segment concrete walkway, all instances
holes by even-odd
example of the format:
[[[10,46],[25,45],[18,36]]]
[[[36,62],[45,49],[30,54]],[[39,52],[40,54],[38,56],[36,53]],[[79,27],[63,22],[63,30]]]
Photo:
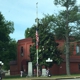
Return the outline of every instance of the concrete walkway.
[[[62,77],[58,76],[54,76],[50,77],[27,77],[27,80],[66,80],[66,79],[68,80],[72,79],[70,80],[74,79],[72,80],[77,79],[75,80],[79,79],[80,79],[80,76],[66,76],[64,77],[60,76]]]

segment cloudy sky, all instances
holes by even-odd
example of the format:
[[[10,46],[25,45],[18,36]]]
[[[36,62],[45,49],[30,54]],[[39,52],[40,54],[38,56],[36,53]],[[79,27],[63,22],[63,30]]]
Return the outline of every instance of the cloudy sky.
[[[11,21],[15,22],[14,23],[14,28],[15,30],[13,34],[10,34],[11,38],[15,39],[16,41],[22,39],[26,38],[24,36],[25,30],[29,27],[31,27],[34,23],[35,25],[36,11],[36,4],[38,1],[38,18],[40,18],[40,20],[43,16],[43,14],[52,14],[59,13],[57,12],[63,8],[60,8],[60,6],[54,6],[53,1],[54,0],[0,0],[0,12],[2,13],[6,20]],[[80,1],[80,0],[77,0],[79,1]],[[77,3],[79,3],[78,1]]]

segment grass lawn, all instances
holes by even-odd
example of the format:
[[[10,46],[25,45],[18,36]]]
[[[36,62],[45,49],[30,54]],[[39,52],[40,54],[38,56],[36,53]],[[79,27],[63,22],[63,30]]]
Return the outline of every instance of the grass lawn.
[[[29,80],[26,78],[11,78],[9,79],[1,79],[4,80]]]
[[[22,77],[21,78],[18,74],[18,76],[6,76],[1,80],[27,80],[26,76]]]
[[[45,80],[49,78],[55,79],[58,78],[73,78],[80,77],[80,74],[73,74],[69,76],[65,75],[56,75],[49,77],[38,77],[39,80],[40,79],[45,79]],[[33,80],[37,79],[37,77],[27,77],[25,76],[21,78],[20,76],[6,76],[1,80],[28,80],[35,79]]]

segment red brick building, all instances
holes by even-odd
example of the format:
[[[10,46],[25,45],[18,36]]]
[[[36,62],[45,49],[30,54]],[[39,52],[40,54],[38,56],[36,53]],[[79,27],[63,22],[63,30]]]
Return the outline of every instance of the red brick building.
[[[29,52],[30,48],[30,47],[33,43],[32,44],[32,39],[31,38],[27,38],[27,39],[18,40],[17,53],[17,60],[15,61],[11,61],[10,64],[10,74],[13,75],[20,74],[20,72],[21,70],[27,72],[28,66],[28,62],[30,59],[29,54],[30,56],[30,50]]]
[[[29,54],[30,56],[30,46],[33,45],[32,40],[31,38],[27,38],[27,39],[18,40],[17,53],[17,60],[15,61],[11,61],[10,64],[10,74],[13,75],[20,74],[21,69],[22,70],[26,72],[27,72],[28,68],[28,62],[30,59]],[[80,73],[80,55],[79,57],[80,51],[80,42],[78,41],[74,41],[73,39],[71,43],[70,41],[70,69],[71,73]],[[61,74],[66,74],[66,64],[65,51],[64,53],[65,47],[65,41],[63,40],[56,40],[57,44],[58,42],[59,44],[58,48],[63,52],[62,58],[64,59],[62,64],[58,65],[54,64],[52,67],[51,69],[50,67],[50,70],[52,74],[52,75]]]
[[[71,74],[80,73],[80,41],[76,41],[72,40],[70,42],[70,68]],[[59,65],[59,66],[55,64],[52,66],[51,71],[52,74],[66,74],[66,58],[65,53],[63,53],[62,58],[64,59],[62,64]],[[57,44],[58,42],[59,44],[58,48],[63,52],[65,49],[65,40],[56,40]]]

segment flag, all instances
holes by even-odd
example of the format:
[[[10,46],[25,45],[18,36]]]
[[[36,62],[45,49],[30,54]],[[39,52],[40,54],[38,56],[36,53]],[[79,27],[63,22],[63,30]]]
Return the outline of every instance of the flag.
[[[38,31],[36,28],[36,41],[39,42],[39,38]]]
[[[38,50],[38,44],[39,40],[38,29],[36,27],[36,47]]]

